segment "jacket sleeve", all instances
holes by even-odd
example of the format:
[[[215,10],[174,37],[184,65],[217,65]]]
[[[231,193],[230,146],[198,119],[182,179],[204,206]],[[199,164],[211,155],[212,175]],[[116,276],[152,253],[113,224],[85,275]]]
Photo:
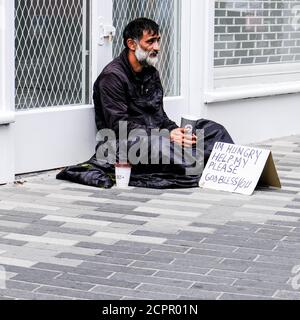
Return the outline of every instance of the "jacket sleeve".
[[[169,118],[165,112],[166,111],[163,111],[163,115],[164,119],[163,122],[162,129],[168,129],[170,132],[174,130],[175,129],[179,128],[177,124],[171,120]]]
[[[104,74],[101,79],[99,83],[99,89],[101,93],[101,102],[105,119],[110,129],[114,130],[114,131],[118,136],[119,130],[119,122],[123,121],[128,123],[128,132],[129,132],[135,129],[143,129],[149,135],[151,130],[144,125],[139,124],[133,121],[129,121],[128,108],[126,97],[126,86],[118,76],[114,74]]]

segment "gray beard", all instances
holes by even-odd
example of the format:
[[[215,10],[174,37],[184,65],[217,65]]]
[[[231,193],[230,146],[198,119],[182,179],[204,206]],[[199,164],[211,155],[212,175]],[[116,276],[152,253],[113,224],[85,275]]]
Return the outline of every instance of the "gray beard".
[[[135,55],[138,61],[144,66],[155,66],[158,62],[158,58],[157,56],[153,58],[151,57],[150,56],[152,52],[148,52],[144,50],[138,45],[136,51],[135,50]]]

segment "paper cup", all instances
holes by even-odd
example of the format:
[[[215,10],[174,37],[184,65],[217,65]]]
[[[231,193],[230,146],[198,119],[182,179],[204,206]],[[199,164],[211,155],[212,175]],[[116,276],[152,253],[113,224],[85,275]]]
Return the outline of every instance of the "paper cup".
[[[128,188],[129,186],[130,179],[131,175],[131,166],[128,164],[117,164],[116,163],[115,168],[116,184],[118,188]]]

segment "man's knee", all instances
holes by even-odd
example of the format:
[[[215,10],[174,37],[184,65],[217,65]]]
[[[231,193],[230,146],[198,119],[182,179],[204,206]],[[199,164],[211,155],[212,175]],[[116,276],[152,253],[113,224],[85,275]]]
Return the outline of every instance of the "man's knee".
[[[213,131],[222,131],[225,129],[223,125],[214,121],[206,119],[201,119],[197,121],[196,129],[200,129],[198,130],[204,129],[206,133]]]
[[[211,120],[205,119],[200,119],[197,123],[197,129],[203,129],[204,131],[204,135],[206,140],[209,139],[215,139],[218,141],[228,143],[234,143],[233,140],[225,127],[221,124],[217,122]]]

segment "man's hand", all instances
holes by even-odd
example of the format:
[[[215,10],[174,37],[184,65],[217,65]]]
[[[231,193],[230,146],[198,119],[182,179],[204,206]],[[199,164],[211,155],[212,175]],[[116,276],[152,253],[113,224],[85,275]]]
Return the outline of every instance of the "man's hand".
[[[172,131],[170,135],[171,141],[176,143],[187,148],[190,147],[191,147],[197,143],[197,138],[194,134],[192,135],[189,134],[189,130],[182,128],[177,128]]]

